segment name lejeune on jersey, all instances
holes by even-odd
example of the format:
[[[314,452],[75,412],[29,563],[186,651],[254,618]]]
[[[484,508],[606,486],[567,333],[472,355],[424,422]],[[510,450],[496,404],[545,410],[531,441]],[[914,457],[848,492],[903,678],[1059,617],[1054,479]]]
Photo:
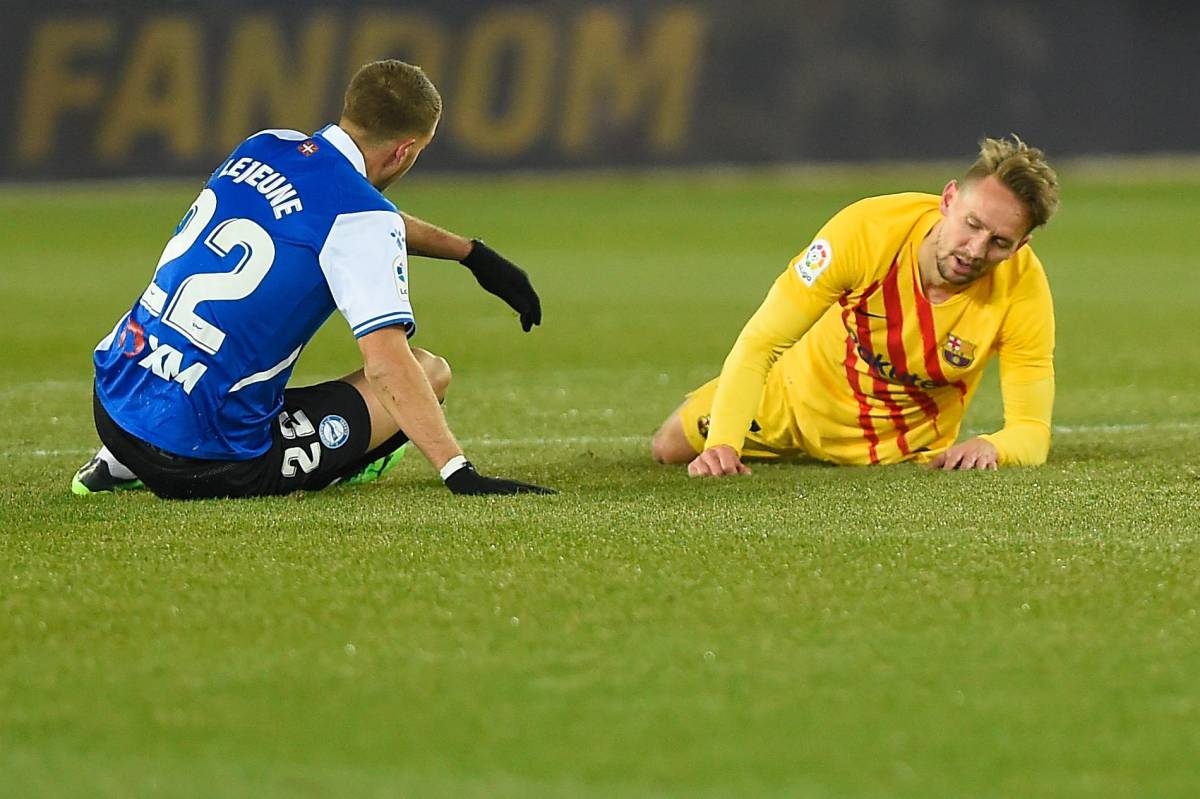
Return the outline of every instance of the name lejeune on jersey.
[[[257,189],[271,205],[274,215],[277,220],[288,214],[303,210],[303,204],[290,180],[284,175],[264,162],[246,157],[236,159],[230,158],[217,173],[218,178],[231,177],[234,183],[244,183]]]

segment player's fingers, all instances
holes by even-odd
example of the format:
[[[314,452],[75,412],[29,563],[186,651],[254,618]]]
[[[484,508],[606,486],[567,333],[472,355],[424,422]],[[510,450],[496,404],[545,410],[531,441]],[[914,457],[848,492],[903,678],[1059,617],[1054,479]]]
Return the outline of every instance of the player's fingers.
[[[731,450],[723,447],[720,447],[712,451],[716,454],[717,461],[715,474],[729,475],[740,474],[745,467],[741,462],[737,454]]]
[[[750,470],[745,464],[741,462],[740,458],[735,458],[731,464],[725,464],[724,469],[724,474],[731,475],[746,475],[750,474]]]
[[[689,476],[694,477],[702,477],[713,476],[714,473],[711,461],[713,457],[707,452],[701,452],[689,465]]]
[[[971,468],[979,470],[995,470],[997,463],[997,457],[995,453],[986,449],[981,451],[970,454],[970,465],[963,468]]]
[[[723,458],[723,465],[726,474],[739,475],[748,475],[752,471],[741,460],[739,455],[733,451],[729,451],[725,454],[729,457]]]
[[[943,464],[942,469],[948,471],[957,469],[961,460],[962,456],[960,452],[947,451]]]
[[[946,457],[944,452],[937,455],[928,462],[927,468],[932,469],[939,469],[943,466]]]

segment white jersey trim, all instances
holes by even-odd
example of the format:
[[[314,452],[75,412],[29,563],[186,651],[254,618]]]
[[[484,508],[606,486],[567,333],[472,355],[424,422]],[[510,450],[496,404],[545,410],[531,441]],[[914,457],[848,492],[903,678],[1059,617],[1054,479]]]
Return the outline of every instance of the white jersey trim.
[[[237,382],[229,389],[228,393],[233,393],[253,384],[269,380],[279,374],[294,362],[298,357],[304,345],[301,345],[282,361],[269,369],[255,373]]]
[[[280,139],[294,141],[303,141],[312,137],[310,135],[299,131],[288,129],[264,129],[253,134],[247,139],[267,134],[272,135]]]
[[[415,321],[410,314],[395,313],[370,320],[352,329],[352,333],[356,338],[360,338],[369,333],[384,327],[401,325],[407,328],[410,337],[415,330]]]
[[[345,131],[335,124],[331,124],[317,133],[331,143],[356,169],[360,174],[366,177],[366,169],[365,158],[355,142]]]

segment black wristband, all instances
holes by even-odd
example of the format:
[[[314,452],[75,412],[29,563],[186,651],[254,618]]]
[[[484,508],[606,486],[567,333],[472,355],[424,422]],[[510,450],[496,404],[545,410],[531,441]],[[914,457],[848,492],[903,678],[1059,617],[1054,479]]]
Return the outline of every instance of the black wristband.
[[[473,271],[479,265],[478,261],[482,258],[487,258],[486,253],[497,254],[480,239],[471,239],[471,248],[466,256],[465,256],[458,262],[460,263]]]

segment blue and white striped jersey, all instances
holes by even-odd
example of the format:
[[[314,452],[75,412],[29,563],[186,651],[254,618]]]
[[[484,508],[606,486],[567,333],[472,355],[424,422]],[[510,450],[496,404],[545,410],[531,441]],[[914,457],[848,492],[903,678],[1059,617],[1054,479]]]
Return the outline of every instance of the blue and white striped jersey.
[[[404,325],[411,337],[416,328],[408,296],[405,226],[394,205],[366,180],[364,158],[350,136],[332,124],[312,136],[291,130],[267,130],[250,137],[215,171],[166,246],[149,287],[95,350],[96,391],[105,409],[124,430],[164,450],[196,459],[241,460],[256,457],[270,448],[270,424],[281,410],[284,388],[302,350],[336,306],[357,338],[385,326]]]

